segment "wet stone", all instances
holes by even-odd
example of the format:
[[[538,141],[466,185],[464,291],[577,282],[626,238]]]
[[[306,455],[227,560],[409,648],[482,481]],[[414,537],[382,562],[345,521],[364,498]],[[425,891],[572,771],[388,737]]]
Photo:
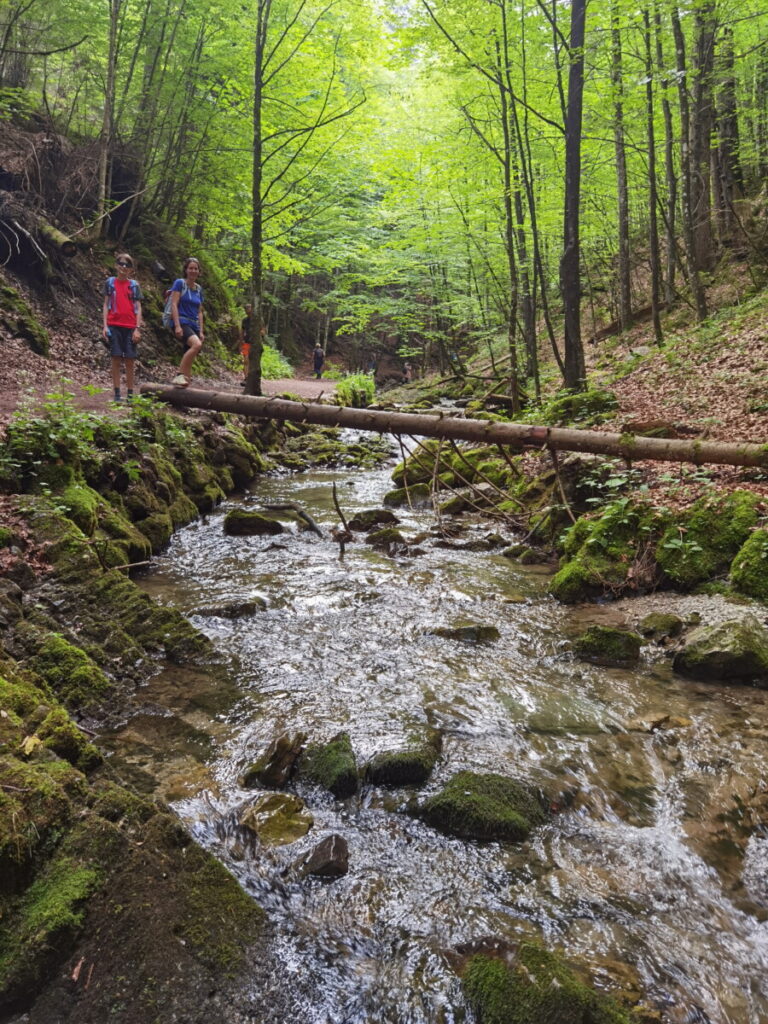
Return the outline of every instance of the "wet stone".
[[[478,644],[498,640],[500,636],[499,630],[494,626],[480,623],[466,622],[450,626],[437,626],[429,629],[428,633],[448,639],[455,640],[469,644]]]
[[[233,509],[227,513],[224,520],[223,529],[226,534],[238,536],[267,535],[276,535],[285,532],[285,527],[278,521],[262,514],[257,512],[252,512],[242,509]]]
[[[338,834],[328,836],[316,845],[308,854],[296,861],[293,868],[303,877],[309,875],[325,878],[339,878],[346,874],[349,868],[349,851],[346,839]]]
[[[299,731],[295,732],[286,732],[275,738],[262,756],[242,774],[238,782],[244,789],[259,785],[272,788],[282,788],[291,776],[307,738],[305,733]]]
[[[611,667],[630,667],[638,663],[641,641],[638,634],[610,627],[596,625],[589,628],[574,641],[574,650],[578,657],[593,664]]]
[[[370,509],[359,512],[351,518],[348,525],[350,530],[358,532],[367,532],[378,526],[393,526],[399,524],[399,519],[393,512],[387,509]]]
[[[235,619],[249,616],[254,614],[258,611],[264,611],[268,607],[265,598],[257,597],[249,600],[225,603],[220,605],[203,607],[195,610],[194,614],[204,617],[216,617],[230,619]]]
[[[691,633],[684,648],[676,654],[673,663],[674,671],[685,676],[707,682],[743,684],[752,683],[763,688],[768,688],[768,632],[754,615],[747,615],[742,620],[725,622],[715,626],[703,626]]]
[[[271,793],[258,798],[243,811],[239,818],[239,824],[256,835],[263,844],[269,846],[287,845],[307,834],[314,822],[312,815],[305,809],[304,801],[298,796],[281,793]]]

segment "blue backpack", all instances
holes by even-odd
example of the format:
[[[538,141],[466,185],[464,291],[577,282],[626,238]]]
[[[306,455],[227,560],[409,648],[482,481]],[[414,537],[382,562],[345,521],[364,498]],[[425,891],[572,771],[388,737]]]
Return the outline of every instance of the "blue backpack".
[[[135,279],[129,279],[129,295],[134,305],[134,311],[138,316],[138,305],[141,300],[141,292],[139,284]],[[109,312],[114,312],[116,307],[115,290],[115,276],[110,276],[107,280],[106,284],[108,303],[108,308]]]
[[[162,322],[164,328],[174,331],[174,326],[172,310],[172,302],[173,288],[166,290],[164,294],[164,306],[162,316]],[[184,290],[180,295],[180,300],[190,294],[190,289],[185,286]],[[197,288],[200,294],[201,304],[203,300],[202,287],[198,285]]]

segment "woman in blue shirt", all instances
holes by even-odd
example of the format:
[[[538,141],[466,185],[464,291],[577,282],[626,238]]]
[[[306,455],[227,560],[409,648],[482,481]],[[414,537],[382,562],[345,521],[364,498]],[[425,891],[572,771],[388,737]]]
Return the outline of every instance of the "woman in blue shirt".
[[[176,280],[171,287],[171,308],[175,335],[183,343],[185,351],[180,364],[179,372],[172,382],[175,386],[184,387],[189,386],[189,376],[192,364],[202,347],[204,337],[203,322],[203,293],[198,281],[201,266],[196,258],[189,258],[184,261],[183,268],[184,277]]]

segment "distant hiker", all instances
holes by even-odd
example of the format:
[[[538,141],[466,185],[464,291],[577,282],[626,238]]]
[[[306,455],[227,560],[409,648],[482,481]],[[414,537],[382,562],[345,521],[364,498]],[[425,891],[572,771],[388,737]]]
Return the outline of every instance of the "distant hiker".
[[[198,282],[200,271],[199,261],[194,258],[187,258],[183,264],[183,278],[176,279],[171,288],[171,312],[174,334],[183,343],[184,353],[179,368],[179,373],[173,378],[172,385],[187,388],[192,364],[202,347],[204,338],[203,299],[203,291]]]
[[[412,366],[410,362],[405,362],[404,367],[404,379],[406,383],[410,383],[413,379],[413,370]]]
[[[313,369],[316,379],[320,379],[322,375],[322,372],[325,359],[325,354],[319,342],[315,346],[313,353]]]
[[[241,323],[240,338],[241,340],[240,351],[243,358],[243,379],[247,378],[249,370],[249,360],[251,345],[251,319],[253,311],[253,304],[245,304],[244,309],[246,314]]]
[[[126,253],[117,254],[115,262],[117,275],[109,277],[104,283],[103,322],[103,337],[110,343],[112,377],[115,402],[121,401],[121,369],[124,364],[127,394],[130,400],[133,396],[135,363],[142,322],[141,290],[137,281],[128,276],[133,267],[133,259]]]

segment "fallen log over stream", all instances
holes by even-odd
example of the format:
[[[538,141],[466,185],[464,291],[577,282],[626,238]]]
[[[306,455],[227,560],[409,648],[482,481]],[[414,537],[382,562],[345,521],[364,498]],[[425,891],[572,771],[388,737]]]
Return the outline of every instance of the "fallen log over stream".
[[[142,384],[140,391],[176,406],[206,409],[260,418],[284,420],[334,427],[344,427],[373,432],[432,437],[500,445],[517,448],[535,447],[619,457],[631,462],[645,459],[649,460],[768,468],[768,445],[743,442],[731,443],[701,440],[681,440],[517,423],[475,420],[440,411],[415,414],[343,407],[275,398],[148,384]]]

